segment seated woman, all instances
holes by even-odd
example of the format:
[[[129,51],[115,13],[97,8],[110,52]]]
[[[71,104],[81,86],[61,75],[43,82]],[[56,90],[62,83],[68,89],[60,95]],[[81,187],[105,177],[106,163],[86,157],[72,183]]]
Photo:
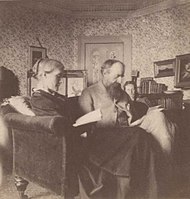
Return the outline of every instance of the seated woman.
[[[37,61],[32,70],[33,70],[33,76],[38,82],[36,88],[35,88],[31,98],[31,103],[32,109],[36,116],[37,115],[59,115],[64,116],[66,115],[65,104],[65,100],[64,96],[59,95],[57,92],[61,83],[64,68],[63,64],[55,60],[47,59],[43,59]]]
[[[70,115],[70,111],[68,106],[68,102],[65,97],[57,92],[61,83],[64,70],[64,67],[62,63],[56,60],[45,58],[47,59],[38,60],[32,69],[33,71],[33,77],[37,80],[37,84],[31,97],[31,107],[35,115],[41,116],[45,115],[46,116],[61,116],[65,118],[65,122],[68,128],[72,128],[72,121]],[[75,150],[73,145],[71,147],[72,142],[68,142],[68,148],[70,156],[68,164],[69,166],[67,172],[68,182],[68,186],[72,189],[69,189],[69,196],[67,197],[74,198],[78,193],[78,181],[76,173],[77,168],[76,167],[78,158],[74,154],[73,150]],[[72,139],[73,128],[70,132],[72,133],[67,135],[66,139]]]

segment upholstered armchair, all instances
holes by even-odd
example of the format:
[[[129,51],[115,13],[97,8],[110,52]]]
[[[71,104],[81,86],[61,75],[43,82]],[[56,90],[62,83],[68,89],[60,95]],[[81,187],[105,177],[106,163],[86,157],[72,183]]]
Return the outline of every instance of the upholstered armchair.
[[[29,182],[33,182],[56,193],[64,198],[71,198],[78,193],[78,182],[76,173],[77,169],[76,165],[78,164],[77,159],[73,151],[77,151],[76,147],[76,143],[80,143],[76,139],[81,136],[75,136],[77,133],[75,129],[68,125],[65,121],[63,117],[53,116],[31,116],[22,114],[15,111],[4,114],[4,119],[12,135],[13,143],[13,172],[15,176],[15,183],[21,199],[28,198],[24,193]]]

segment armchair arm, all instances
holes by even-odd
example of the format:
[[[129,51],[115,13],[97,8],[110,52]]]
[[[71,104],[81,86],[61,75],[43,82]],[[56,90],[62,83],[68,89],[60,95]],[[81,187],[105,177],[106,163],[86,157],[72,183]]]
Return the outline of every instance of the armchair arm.
[[[18,113],[7,113],[4,117],[9,127],[14,128],[25,130],[30,130],[38,132],[43,132],[45,131],[49,133],[55,135],[59,135],[64,133],[61,132],[68,132],[66,131],[69,124],[67,119],[63,117],[57,116],[29,116]]]
[[[28,181],[34,182],[55,192],[64,195],[66,191],[66,175],[67,159],[66,159],[68,151],[67,148],[67,134],[69,133],[68,126],[68,122],[65,117],[51,116],[29,116],[18,113],[7,113],[4,117],[6,122],[8,126],[11,130],[13,138],[13,160],[14,174],[22,177]],[[58,137],[59,134],[62,137]]]

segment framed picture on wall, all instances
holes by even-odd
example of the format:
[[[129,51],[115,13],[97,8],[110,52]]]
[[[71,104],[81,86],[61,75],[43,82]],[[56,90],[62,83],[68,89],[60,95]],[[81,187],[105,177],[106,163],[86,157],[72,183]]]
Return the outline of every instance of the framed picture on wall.
[[[32,68],[32,67],[36,62],[38,60],[42,58],[46,58],[47,54],[47,49],[42,47],[40,47],[30,46],[29,49],[29,60],[30,68]]]
[[[125,65],[126,66],[125,71],[125,78],[129,80],[130,78],[131,80],[131,37],[132,36],[129,35],[125,36],[117,36],[119,37],[113,36],[89,36],[91,37],[82,36],[79,40],[79,64],[80,68],[86,70],[87,72],[87,84],[88,86],[96,82],[100,79],[101,73],[101,65],[108,59],[116,59],[122,61]]]
[[[36,87],[37,80],[32,77],[31,74],[32,74],[31,71],[32,67],[33,67],[37,60],[44,58],[48,57],[47,56],[47,49],[42,47],[30,46],[29,49],[29,65],[30,69],[27,72],[27,94],[30,96],[32,93],[32,89]]]
[[[175,74],[175,59],[169,59],[167,60],[166,60],[154,62],[154,77],[156,78],[163,77],[174,76]]]
[[[190,54],[183,54],[185,55],[180,55],[176,56],[176,63],[175,80],[175,87],[186,88],[190,88]]]

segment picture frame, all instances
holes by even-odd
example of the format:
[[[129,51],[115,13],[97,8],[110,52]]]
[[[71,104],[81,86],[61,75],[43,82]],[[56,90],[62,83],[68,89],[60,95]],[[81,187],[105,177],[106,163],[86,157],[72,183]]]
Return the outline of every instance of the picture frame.
[[[184,88],[190,88],[190,54],[183,54],[185,55],[180,55],[176,56],[176,62],[175,79],[175,87]]]
[[[37,60],[42,59],[47,57],[47,49],[42,47],[30,46],[29,47],[29,68],[30,68],[27,72],[27,93],[30,97],[32,93],[32,89],[35,88],[37,82],[36,79],[34,79],[31,75],[31,70],[33,66],[36,62]]]
[[[29,62],[30,68],[32,68],[34,64],[35,64],[37,60],[44,58],[46,58],[47,54],[47,49],[42,47],[30,46],[29,49]]]
[[[79,53],[78,57],[79,67],[87,71],[87,86],[93,84],[98,81],[101,77],[101,65],[108,59],[115,59],[119,60],[125,64],[125,74],[123,80],[124,83],[127,80],[131,80],[131,67],[132,63],[131,58],[131,53],[132,39],[131,35],[122,35],[120,36],[80,36],[79,41]]]
[[[154,77],[156,78],[165,77],[174,76],[175,74],[175,59],[170,59],[166,60],[158,61],[154,62]]]
[[[63,95],[64,95],[69,98],[72,97],[80,96],[83,90],[86,86],[87,85],[86,78],[86,71],[84,70],[66,70],[64,74],[62,83],[59,88],[59,90],[58,92]]]

